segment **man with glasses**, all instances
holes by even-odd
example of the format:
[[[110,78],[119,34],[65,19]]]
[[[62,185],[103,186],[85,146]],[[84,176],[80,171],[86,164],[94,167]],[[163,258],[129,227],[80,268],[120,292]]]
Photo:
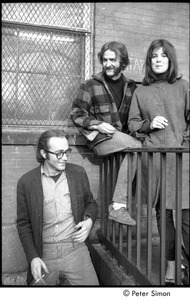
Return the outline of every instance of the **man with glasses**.
[[[86,243],[88,240],[88,236],[97,216],[97,205],[91,192],[87,175],[83,167],[73,164],[67,162],[67,158],[71,152],[65,132],[61,130],[50,130],[44,132],[39,138],[36,147],[36,158],[40,165],[36,168],[23,175],[18,181],[17,190],[17,227],[20,239],[29,265],[27,279],[28,285],[48,285],[53,286],[58,285],[60,274],[63,274],[69,285],[99,285],[96,273],[94,269]]]

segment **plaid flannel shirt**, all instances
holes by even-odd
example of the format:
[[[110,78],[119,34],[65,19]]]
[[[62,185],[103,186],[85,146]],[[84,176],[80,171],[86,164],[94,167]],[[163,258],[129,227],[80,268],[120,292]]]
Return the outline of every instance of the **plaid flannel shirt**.
[[[88,80],[80,86],[77,97],[73,102],[71,116],[71,118],[74,124],[83,135],[89,140],[88,136],[93,132],[87,128],[92,125],[97,125],[105,122],[110,124],[118,130],[123,132],[128,133],[128,125],[127,125],[130,106],[133,93],[137,86],[133,80],[126,78],[123,74],[124,85],[123,98],[119,110],[116,105],[116,104],[102,73],[92,76],[92,79]]]

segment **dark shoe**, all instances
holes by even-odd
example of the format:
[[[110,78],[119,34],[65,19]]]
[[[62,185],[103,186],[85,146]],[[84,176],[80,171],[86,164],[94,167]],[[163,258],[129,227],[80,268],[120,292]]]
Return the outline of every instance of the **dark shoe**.
[[[109,214],[108,218],[117,222],[130,226],[134,226],[136,225],[136,221],[132,219],[130,215],[129,214],[129,213],[126,208],[123,207],[117,210],[114,210],[113,208],[113,204],[111,204],[110,206],[109,204],[108,211],[109,209]]]
[[[190,260],[188,255],[183,245],[182,246],[182,258],[181,275],[181,281],[183,286],[190,286],[189,269]]]
[[[175,283],[173,279],[166,279],[165,284],[165,286],[170,286],[168,287],[172,286],[175,286]]]
[[[183,268],[181,268],[181,281],[183,286],[189,286],[190,284],[189,280],[189,276],[188,272],[187,267],[183,266]]]

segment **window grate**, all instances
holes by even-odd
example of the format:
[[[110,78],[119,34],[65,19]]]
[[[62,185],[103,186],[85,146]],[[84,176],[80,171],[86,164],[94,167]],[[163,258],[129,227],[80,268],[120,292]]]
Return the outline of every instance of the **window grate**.
[[[83,80],[87,77],[90,72],[91,66],[91,32],[87,32],[91,27],[91,12],[89,4],[85,3],[8,3],[3,5],[3,20],[8,22],[3,22],[2,31],[2,121],[3,125],[28,125],[49,126],[72,125],[70,118],[71,107],[79,86]],[[47,25],[47,27],[34,26],[32,25],[43,25]],[[61,30],[57,27],[64,26],[65,28]],[[14,21],[21,22],[15,25]],[[81,11],[85,7],[83,14]],[[77,26],[77,30],[72,29]],[[70,30],[64,29],[70,27]],[[77,22],[73,21],[77,18]],[[80,17],[78,16],[80,10]]]
[[[2,8],[2,19],[6,21],[10,21],[31,24],[47,26],[53,27],[51,26],[80,30],[91,31],[91,3],[3,3]]]

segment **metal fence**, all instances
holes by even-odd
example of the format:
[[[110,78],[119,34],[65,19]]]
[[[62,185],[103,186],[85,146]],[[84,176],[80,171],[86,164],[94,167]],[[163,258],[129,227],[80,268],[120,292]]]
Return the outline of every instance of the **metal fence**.
[[[3,3],[2,8],[2,125],[33,125],[38,126],[55,125],[71,125],[70,114],[72,103],[76,95],[79,85],[90,76],[92,65],[92,46],[93,16],[93,5],[90,3]]]
[[[183,161],[183,156],[188,155],[189,149],[143,149],[127,149],[128,154],[128,204],[129,212],[135,214],[136,222],[136,227],[127,226],[108,219],[108,206],[111,202],[117,178],[119,168],[123,158],[126,153],[117,153],[104,157],[101,175],[102,180],[101,219],[101,229],[99,232],[100,241],[117,261],[119,266],[123,267],[126,273],[133,276],[136,281],[136,285],[143,285],[147,286],[156,285],[165,285],[165,270],[166,266],[165,255],[165,249],[166,245],[165,238],[166,233],[165,229],[166,223],[165,217],[166,211],[166,190],[167,180],[166,176],[167,162],[167,155],[169,153],[175,156],[175,167],[176,171],[174,188],[176,200],[176,206],[174,215],[175,223],[175,251],[176,285],[181,285],[181,273],[182,251],[182,233],[181,208],[183,172],[183,168],[187,161]],[[160,236],[158,235],[159,242],[158,246],[159,250],[159,256],[153,256],[153,235],[152,231],[153,221],[153,213],[152,203],[153,199],[152,190],[154,173],[153,166],[153,157],[155,153],[160,156],[160,184],[161,220],[161,232]],[[141,190],[142,186],[142,156],[147,153],[148,171],[146,175],[148,179],[148,196],[145,204],[142,198]],[[137,165],[135,193],[133,188],[131,175],[132,173],[132,160],[133,152],[137,152]],[[142,224],[142,206],[145,205],[146,213],[146,225],[144,230]],[[153,281],[153,265],[157,264],[156,275],[157,279]],[[145,230],[145,243],[142,237],[142,231]],[[146,257],[142,259],[143,251]]]

